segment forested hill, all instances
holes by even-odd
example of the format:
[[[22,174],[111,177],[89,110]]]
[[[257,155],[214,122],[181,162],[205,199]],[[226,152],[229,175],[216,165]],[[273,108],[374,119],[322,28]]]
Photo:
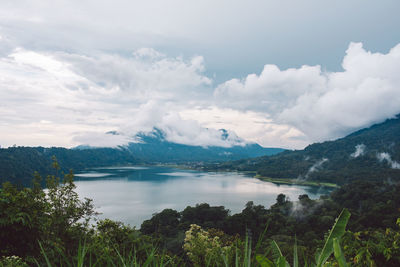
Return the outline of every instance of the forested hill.
[[[303,150],[286,151],[277,155],[230,162],[207,166],[206,169],[211,170],[225,170],[256,171],[258,175],[271,178],[280,178],[299,179],[324,182],[331,182],[339,184],[343,184],[353,180],[400,180],[400,119],[398,115],[397,118],[388,120],[380,124],[377,124],[365,129],[360,130],[338,140],[312,144],[307,147]]]
[[[248,144],[244,142],[237,142],[240,144],[229,147],[209,146],[210,147],[195,146],[180,144],[168,141],[164,132],[158,129],[154,129],[151,133],[140,133],[135,137],[139,142],[131,143],[127,145],[116,148],[93,148],[86,146],[81,146],[74,149],[58,148],[54,147],[50,148],[36,147],[12,147],[5,149],[0,149],[0,182],[11,181],[25,185],[29,184],[35,171],[45,175],[54,173],[52,167],[52,157],[55,156],[63,171],[67,172],[71,169],[76,172],[80,171],[86,168],[123,165],[163,163],[174,164],[183,164],[197,162],[219,162],[260,156],[263,155],[272,155],[284,151],[284,149],[278,148],[264,148],[257,144]],[[221,140],[231,138],[228,131],[221,129]]]
[[[77,150],[55,147],[50,148],[38,147],[11,147],[6,149],[0,149],[0,182],[11,181],[16,184],[29,185],[35,171],[45,176],[49,174],[54,174],[55,171],[52,167],[52,157],[55,156],[59,164],[62,169],[59,171],[67,172],[70,170],[78,171],[86,168],[95,167],[117,165],[125,165],[142,163],[129,150],[123,149],[101,148],[93,149]]]

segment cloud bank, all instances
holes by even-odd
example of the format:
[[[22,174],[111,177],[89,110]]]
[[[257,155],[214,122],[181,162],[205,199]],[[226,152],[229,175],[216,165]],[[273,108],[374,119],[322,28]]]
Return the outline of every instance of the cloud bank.
[[[320,66],[305,66],[295,69],[280,70],[276,65],[266,65],[260,75],[250,74],[244,79],[232,79],[218,86],[213,94],[218,103],[241,110],[249,110],[268,113],[276,123],[284,123],[292,126],[304,133],[310,140],[315,141],[337,138],[356,130],[393,117],[400,112],[400,77],[398,73],[400,66],[400,45],[395,46],[387,54],[373,53],[365,50],[361,43],[350,43],[342,63],[343,71],[339,72],[323,72]]]
[[[22,145],[64,146],[68,147],[84,144],[96,146],[115,146],[127,144],[136,133],[157,127],[167,132],[167,140],[179,143],[206,146],[233,146],[248,141],[271,147],[301,148],[310,143],[340,137],[356,130],[395,116],[400,112],[400,78],[398,71],[400,67],[400,43],[385,54],[371,52],[364,49],[361,43],[350,43],[342,63],[343,71],[335,72],[324,71],[320,66],[306,66],[281,70],[276,65],[266,64],[260,74],[249,74],[246,78],[231,79],[218,85],[206,73],[206,61],[200,54],[187,58],[181,56],[171,57],[152,48],[137,49],[127,55],[108,52],[85,53],[30,49],[19,47],[10,50],[10,41],[0,39],[0,46],[4,53],[0,55],[0,129],[2,146]],[[221,140],[220,128],[230,129],[232,138]],[[361,155],[362,147],[356,148],[354,157]],[[117,131],[120,136],[109,136],[108,131]]]

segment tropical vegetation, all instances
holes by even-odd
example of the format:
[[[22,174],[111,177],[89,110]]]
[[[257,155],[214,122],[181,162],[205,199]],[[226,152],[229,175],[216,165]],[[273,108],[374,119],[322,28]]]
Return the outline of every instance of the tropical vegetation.
[[[223,207],[213,207],[205,204],[189,207],[180,212],[169,209],[164,210],[143,223],[140,229],[107,219],[99,220],[91,200],[79,198],[75,190],[72,173],[62,174],[58,162],[53,161],[53,174],[46,177],[46,190],[41,187],[41,176],[36,174],[31,187],[19,187],[8,182],[2,184],[0,192],[0,266],[290,266],[344,266],[398,266],[400,262],[400,216],[398,208],[400,204],[400,184],[370,182],[358,182],[344,186],[329,195],[316,200],[309,199],[307,195],[300,195],[298,201],[291,201],[283,194],[278,195],[276,203],[269,208],[249,202],[241,213],[232,215]]]

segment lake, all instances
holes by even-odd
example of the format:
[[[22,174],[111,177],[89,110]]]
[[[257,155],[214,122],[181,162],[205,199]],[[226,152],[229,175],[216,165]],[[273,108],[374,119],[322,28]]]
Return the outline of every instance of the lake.
[[[330,193],[327,189],[313,187],[293,185],[279,185],[258,180],[244,174],[227,172],[221,173],[213,173],[178,169],[167,167],[151,167],[114,167],[93,169],[83,173],[76,174],[75,180],[79,196],[93,199],[97,211],[102,213],[99,218],[108,218],[139,227],[143,221],[151,218],[154,213],[170,208],[181,211],[188,206],[194,206],[199,203],[208,203],[213,206],[224,206],[230,210],[232,214],[241,212],[248,200],[268,207],[275,203],[278,194],[283,193],[292,200],[296,200],[300,194],[308,194],[310,198],[318,198],[322,194]]]

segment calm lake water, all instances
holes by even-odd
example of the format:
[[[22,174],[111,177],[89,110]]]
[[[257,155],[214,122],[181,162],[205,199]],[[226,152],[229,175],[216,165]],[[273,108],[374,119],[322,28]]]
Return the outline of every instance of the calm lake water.
[[[285,194],[292,200],[296,200],[300,194],[308,194],[310,198],[319,198],[320,194],[325,194],[329,191],[313,187],[280,185],[262,181],[243,174],[233,173],[213,173],[183,170],[166,167],[111,167],[107,168],[94,169],[84,173],[76,174],[77,191],[80,196],[93,199],[98,212],[102,213],[101,218],[108,218],[139,227],[144,220],[150,219],[153,214],[167,208],[171,208],[180,211],[187,206],[193,206],[199,203],[208,203],[213,206],[224,206],[230,210],[232,214],[240,212],[248,201],[268,207],[276,202],[276,198],[279,193]]]

